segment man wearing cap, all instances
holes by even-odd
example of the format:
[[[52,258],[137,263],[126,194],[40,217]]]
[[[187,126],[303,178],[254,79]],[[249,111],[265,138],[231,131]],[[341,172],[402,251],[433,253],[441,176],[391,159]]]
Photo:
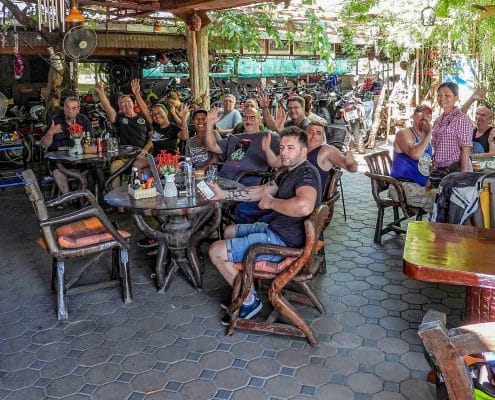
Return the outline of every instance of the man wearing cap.
[[[421,208],[431,213],[433,206],[435,196],[435,192],[430,190],[429,176],[432,153],[431,138],[431,127],[432,109],[426,105],[419,105],[414,111],[412,118],[412,127],[400,130],[396,135],[394,145],[394,153],[391,171],[391,176],[401,181],[405,193],[407,205]],[[393,199],[398,200],[398,195],[394,187],[390,185],[390,195]]]

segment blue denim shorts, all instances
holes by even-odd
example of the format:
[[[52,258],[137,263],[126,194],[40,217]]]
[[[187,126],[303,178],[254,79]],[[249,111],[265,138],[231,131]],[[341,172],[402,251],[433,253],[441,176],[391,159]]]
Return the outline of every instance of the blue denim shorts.
[[[279,238],[275,233],[270,230],[267,223],[257,222],[259,223],[247,224],[242,224],[236,225],[236,238],[226,240],[227,253],[228,261],[236,263],[242,262],[246,253],[251,246],[255,244],[272,244],[286,246],[286,243]],[[267,260],[273,262],[278,262],[284,257],[267,255],[258,256],[258,260]]]

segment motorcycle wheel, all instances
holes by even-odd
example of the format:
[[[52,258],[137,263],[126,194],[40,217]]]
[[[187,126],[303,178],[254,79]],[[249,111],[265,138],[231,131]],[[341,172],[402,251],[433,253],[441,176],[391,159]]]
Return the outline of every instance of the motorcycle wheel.
[[[322,107],[320,110],[321,117],[325,119],[328,122],[334,122],[331,119],[331,115],[326,107]]]
[[[337,110],[333,101],[329,103],[328,109],[329,117],[329,121],[333,124],[336,118],[336,114]]]

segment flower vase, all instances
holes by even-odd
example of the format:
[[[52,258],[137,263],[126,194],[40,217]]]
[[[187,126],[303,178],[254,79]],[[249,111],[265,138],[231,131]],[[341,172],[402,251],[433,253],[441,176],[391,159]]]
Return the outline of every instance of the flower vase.
[[[176,197],[178,194],[177,188],[175,184],[175,175],[173,174],[166,174],[164,175],[165,179],[165,183],[163,191],[163,196],[166,197]]]
[[[73,139],[74,143],[74,145],[69,148],[69,155],[73,156],[82,155],[83,153],[83,148],[81,143],[82,139]]]

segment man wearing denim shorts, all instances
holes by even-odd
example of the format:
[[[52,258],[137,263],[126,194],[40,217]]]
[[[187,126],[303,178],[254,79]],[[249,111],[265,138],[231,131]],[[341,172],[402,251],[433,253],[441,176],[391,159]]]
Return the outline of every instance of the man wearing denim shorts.
[[[214,184],[209,184],[215,195],[211,200],[252,201],[259,201],[259,208],[271,211],[266,223],[231,225],[225,229],[224,236],[225,240],[220,240],[213,243],[209,250],[210,259],[228,283],[232,286],[239,271],[234,267],[235,263],[242,262],[247,251],[253,244],[262,243],[267,243],[290,247],[299,248],[303,247],[305,242],[304,222],[321,200],[321,182],[319,174],[315,167],[307,161],[308,144],[306,132],[296,127],[284,128],[280,133],[280,158],[285,169],[275,180],[264,185],[247,187],[233,190],[223,190]],[[263,308],[256,293],[253,289],[240,309],[238,317],[248,319],[253,317]],[[280,258],[266,255],[261,258],[277,262]],[[221,320],[226,326],[229,322],[229,316]]]

